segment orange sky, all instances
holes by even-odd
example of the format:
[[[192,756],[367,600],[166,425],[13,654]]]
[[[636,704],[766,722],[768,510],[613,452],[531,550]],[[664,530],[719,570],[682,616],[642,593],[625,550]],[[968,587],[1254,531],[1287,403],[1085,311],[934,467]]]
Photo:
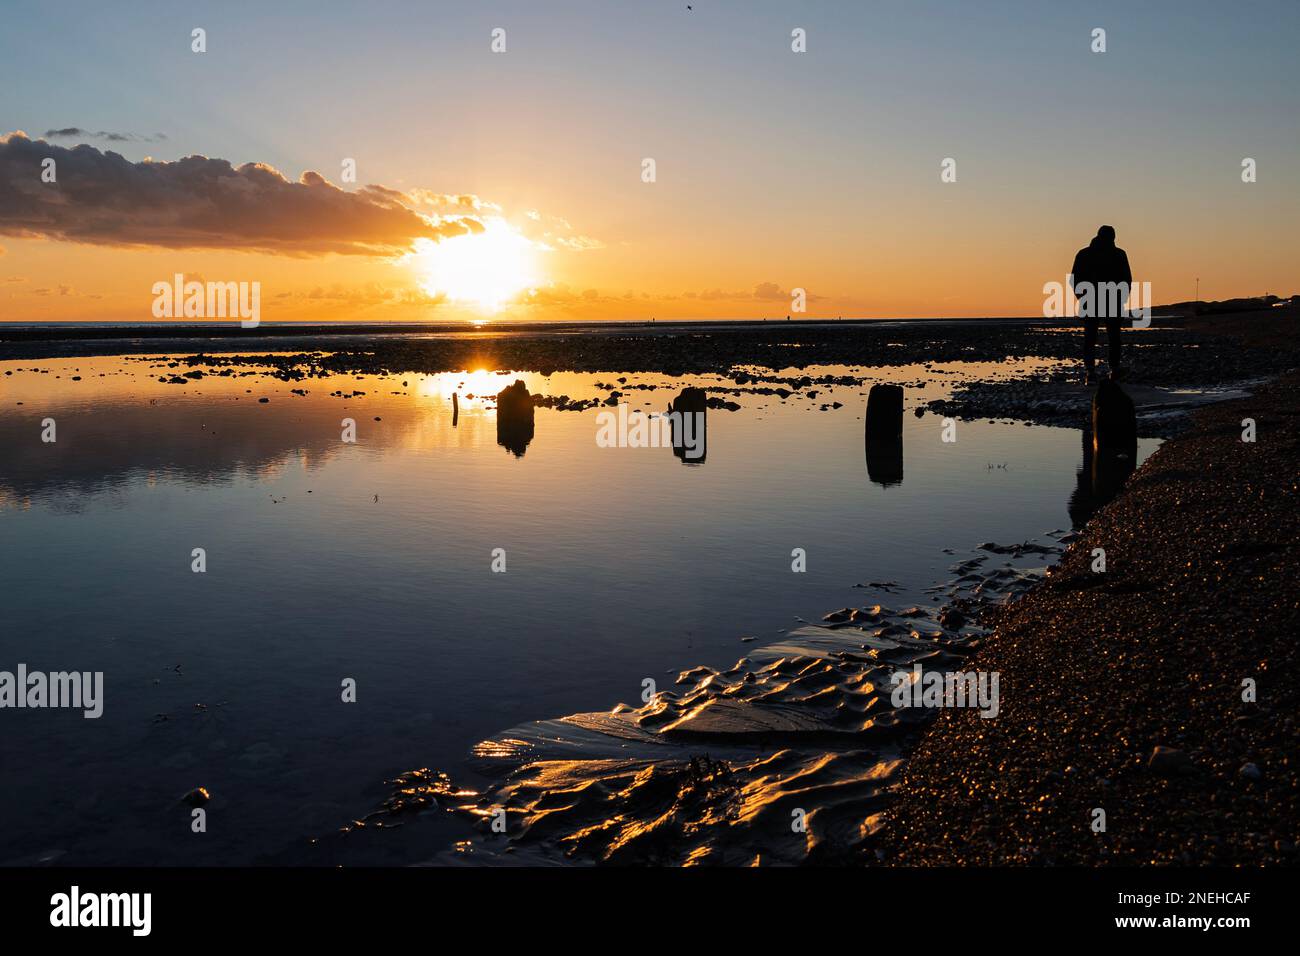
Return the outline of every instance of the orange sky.
[[[785,316],[791,312],[790,289],[803,286],[809,294],[805,316],[893,317],[1040,314],[1043,282],[1061,278],[1075,248],[1091,237],[1091,221],[1072,214],[1069,223],[1034,223],[1018,234],[1013,223],[983,225],[979,199],[967,192],[926,216],[897,214],[887,235],[811,216],[807,233],[720,222],[680,237],[650,216],[636,229],[626,224],[573,233],[587,249],[564,248],[526,215],[501,214],[536,247],[537,282],[497,309],[435,295],[422,287],[427,271],[410,258],[336,255],[305,257],[205,249],[181,250],[89,245],[42,239],[4,239],[0,265],[0,308],[6,321],[80,320],[152,321],[153,284],[181,272],[187,279],[261,282],[261,321],[619,320]],[[1151,281],[1156,303],[1191,299],[1199,272],[1202,298],[1296,291],[1293,225],[1289,212],[1262,204],[1228,241],[1209,224],[1217,217],[1208,205],[1170,221],[1121,228],[1119,242],[1129,250],[1137,278]],[[1225,217],[1235,208],[1226,197],[1219,197]]]
[[[310,24],[272,9],[212,12],[207,53],[189,50],[189,26],[160,15],[104,45],[105,10],[72,23],[40,8],[0,39],[5,72],[38,68],[42,30],[59,29],[71,67],[41,85],[0,84],[0,114],[29,137],[0,142],[0,321],[152,321],[153,285],[180,273],[193,280],[260,282],[262,321],[469,321],[1041,315],[1044,283],[1062,280],[1075,252],[1106,221],[1157,304],[1201,298],[1300,292],[1294,223],[1300,219],[1296,62],[1286,32],[1300,19],[1293,4],[1276,4],[1251,19],[1182,4],[1099,5],[1111,42],[1104,55],[1089,50],[1090,23],[1030,2],[986,11],[964,3],[873,11],[847,2],[801,12],[808,52],[791,51],[789,5],[757,2],[742,16],[712,4],[692,16],[657,6],[616,15],[586,5],[570,19],[513,4],[491,14],[465,10],[394,33],[325,14]],[[508,24],[510,51],[495,56],[487,46],[494,15]],[[58,183],[40,182],[39,158],[58,160]],[[338,70],[314,49],[348,50]],[[940,181],[944,158],[956,159],[956,182]],[[1241,181],[1244,157],[1257,161],[1257,181]],[[656,181],[642,181],[643,158],[655,158]],[[356,159],[356,182],[343,181],[344,158]],[[797,313],[791,291],[806,289],[806,312]],[[422,234],[435,250],[409,255]]]

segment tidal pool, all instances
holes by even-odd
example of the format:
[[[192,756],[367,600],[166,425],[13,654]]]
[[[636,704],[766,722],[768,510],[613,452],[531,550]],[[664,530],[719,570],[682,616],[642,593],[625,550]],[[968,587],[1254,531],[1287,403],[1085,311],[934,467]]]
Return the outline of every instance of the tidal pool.
[[[1084,519],[1093,505],[1078,430],[960,421],[954,442],[941,441],[942,420],[913,410],[966,380],[1023,372],[1025,365],[959,365],[862,370],[865,383],[807,388],[792,395],[720,394],[741,408],[707,412],[707,457],[693,464],[665,449],[598,446],[598,409],[537,409],[533,435],[522,448],[499,445],[493,395],[518,378],[534,393],[605,398],[613,386],[633,408],[662,411],[684,386],[734,387],[721,377],[495,372],[343,376],[282,382],[256,367],[215,368],[183,385],[163,381],[192,368],[170,356],[0,362],[0,670],[103,672],[103,716],[86,720],[78,710],[0,709],[0,864],[240,864],[292,859],[292,850],[370,810],[386,778],[420,765],[473,775],[465,760],[472,745],[521,722],[640,701],[643,683],[698,664],[718,667],[830,610],[872,599],[858,584],[890,583],[894,603],[933,601],[925,588],[950,578],[951,553],[985,541],[1020,542]],[[865,391],[875,381],[908,384],[901,459],[869,459],[863,445]],[[210,791],[206,833],[195,834],[182,796],[199,785]],[[398,831],[385,835],[384,862],[415,862],[423,857]],[[840,367],[781,373],[851,375]],[[355,682],[356,702],[341,700],[347,679]],[[346,418],[355,422],[355,442],[343,441]],[[1159,443],[1143,439],[1139,459]],[[800,549],[807,570],[791,570]]]

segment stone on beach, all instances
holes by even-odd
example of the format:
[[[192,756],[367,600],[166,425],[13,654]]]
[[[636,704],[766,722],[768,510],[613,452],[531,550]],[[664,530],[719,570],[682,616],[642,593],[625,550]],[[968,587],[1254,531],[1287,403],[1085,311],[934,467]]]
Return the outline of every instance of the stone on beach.
[[[940,613],[938,619],[940,624],[944,627],[950,630],[960,630],[966,623],[966,616],[959,610],[952,607],[946,607]]]
[[[1147,763],[1148,769],[1157,774],[1167,776],[1184,775],[1195,771],[1195,764],[1189,755],[1180,749],[1166,746],[1157,745],[1152,752]]]

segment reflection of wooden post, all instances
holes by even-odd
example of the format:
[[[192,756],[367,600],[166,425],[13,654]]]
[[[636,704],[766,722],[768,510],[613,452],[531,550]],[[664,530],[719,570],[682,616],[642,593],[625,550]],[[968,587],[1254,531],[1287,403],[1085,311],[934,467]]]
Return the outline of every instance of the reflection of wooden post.
[[[867,440],[871,442],[891,442],[901,438],[902,434],[904,389],[899,385],[876,384],[869,390],[865,420],[865,431]]]
[[[869,480],[884,487],[888,487],[901,484],[903,480],[903,441],[900,437],[892,440],[873,441],[869,439],[865,442],[866,462]]]
[[[458,392],[453,392],[452,402],[453,406],[453,421],[452,423],[453,427],[457,427],[459,410],[458,405]]]
[[[1136,415],[1134,403],[1118,384],[1110,380],[1102,380],[1094,396],[1092,406],[1093,446],[1096,453],[1106,451],[1124,454],[1135,455],[1137,439],[1136,430]]]

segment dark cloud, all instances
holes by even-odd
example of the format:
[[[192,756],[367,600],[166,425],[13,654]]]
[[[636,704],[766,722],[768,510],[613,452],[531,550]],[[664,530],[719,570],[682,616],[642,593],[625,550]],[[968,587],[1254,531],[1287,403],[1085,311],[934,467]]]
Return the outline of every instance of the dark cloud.
[[[143,136],[132,133],[122,133],[107,131],[100,131],[94,132],[76,127],[49,130],[44,134],[46,139],[65,138],[90,139],[98,139],[113,142],[158,142],[167,140],[166,134],[158,133],[152,136]]]
[[[87,244],[255,250],[290,255],[350,254],[390,255],[408,251],[417,239],[439,239],[482,229],[482,223],[470,216],[447,218],[420,214],[403,193],[376,185],[346,193],[312,170],[293,183],[272,167],[255,162],[235,167],[225,160],[195,155],[172,162],[131,162],[119,154],[82,144],[68,149],[16,132],[0,137],[0,235],[46,238]],[[57,182],[41,182],[42,161],[55,159]]]

